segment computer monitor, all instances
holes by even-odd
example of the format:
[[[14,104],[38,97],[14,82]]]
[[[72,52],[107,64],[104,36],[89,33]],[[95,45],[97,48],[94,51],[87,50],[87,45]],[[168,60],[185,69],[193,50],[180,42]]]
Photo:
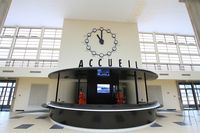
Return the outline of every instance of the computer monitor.
[[[97,84],[97,93],[110,93],[110,84]]]

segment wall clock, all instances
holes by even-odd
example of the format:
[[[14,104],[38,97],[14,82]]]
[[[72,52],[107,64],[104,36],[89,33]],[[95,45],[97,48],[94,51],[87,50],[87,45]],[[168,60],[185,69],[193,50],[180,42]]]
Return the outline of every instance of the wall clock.
[[[98,28],[93,28],[91,32],[87,33],[86,38],[84,42],[85,42],[86,48],[93,56],[97,56],[101,58],[103,58],[105,56],[111,56],[113,52],[117,50],[118,41],[116,35],[117,34],[111,33],[113,32],[109,29],[106,29],[102,27]]]

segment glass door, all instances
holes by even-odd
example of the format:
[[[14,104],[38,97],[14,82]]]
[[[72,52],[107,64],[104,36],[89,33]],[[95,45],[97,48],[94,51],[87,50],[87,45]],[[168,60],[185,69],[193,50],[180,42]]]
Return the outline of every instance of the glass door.
[[[16,82],[17,81],[0,81],[0,111],[9,111],[10,109],[10,107],[12,103],[14,93]]]
[[[200,84],[188,83],[182,83],[178,85],[180,86],[179,87],[181,98],[183,109],[199,109],[200,103]]]
[[[194,88],[197,101],[198,107],[200,107],[200,84],[194,84]]]

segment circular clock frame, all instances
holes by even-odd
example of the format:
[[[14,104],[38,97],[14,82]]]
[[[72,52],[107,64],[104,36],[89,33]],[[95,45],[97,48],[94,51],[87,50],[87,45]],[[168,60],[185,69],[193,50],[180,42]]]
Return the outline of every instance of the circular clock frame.
[[[117,49],[118,41],[116,37],[116,34],[112,33],[110,29],[106,29],[102,27],[98,28],[93,28],[91,32],[87,33],[87,36],[84,42],[85,42],[86,48],[93,56],[97,56],[101,58],[105,57],[106,56],[111,56],[113,52],[115,52]],[[93,33],[94,34],[98,31],[105,31],[105,33],[110,34],[111,34],[112,39],[113,37],[113,41],[114,47],[113,45],[112,49],[108,50],[107,52],[103,53],[96,51],[93,49],[92,48],[89,44],[89,40]]]

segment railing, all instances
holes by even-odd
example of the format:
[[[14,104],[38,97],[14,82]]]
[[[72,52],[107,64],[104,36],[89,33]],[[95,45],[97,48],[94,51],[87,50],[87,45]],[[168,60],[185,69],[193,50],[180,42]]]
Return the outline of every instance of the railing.
[[[35,60],[27,59],[29,60],[21,59],[9,59],[11,60],[5,59],[0,59],[0,67],[24,67],[28,68],[26,67],[39,68],[53,68],[58,66],[58,60]]]
[[[200,64],[175,64],[159,63],[142,63],[142,68],[154,71],[200,71]]]

